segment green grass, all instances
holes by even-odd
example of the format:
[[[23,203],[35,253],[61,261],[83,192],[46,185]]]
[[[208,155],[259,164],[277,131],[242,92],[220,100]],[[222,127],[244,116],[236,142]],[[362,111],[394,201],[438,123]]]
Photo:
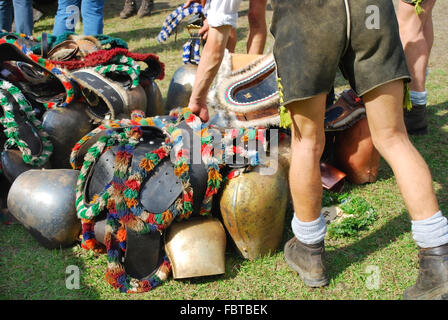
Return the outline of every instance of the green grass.
[[[375,208],[378,216],[372,226],[353,237],[333,238],[327,236],[327,262],[330,284],[326,288],[314,289],[306,287],[283,260],[283,245],[292,235],[290,224],[291,212],[287,213],[282,244],[275,254],[252,261],[243,260],[229,244],[226,256],[226,273],[222,275],[178,281],[171,278],[161,286],[148,293],[133,295],[121,294],[105,283],[106,257],[83,250],[77,245],[67,249],[48,250],[39,245],[20,224],[0,225],[0,299],[152,299],[168,300],[175,299],[383,299],[400,299],[404,289],[414,283],[418,272],[416,245],[410,233],[410,221],[391,170],[385,162],[381,161],[378,179],[375,183],[359,186],[347,184],[345,189],[350,195],[362,197]],[[448,213],[448,87],[448,72],[442,36],[437,33],[428,82],[430,135],[422,137],[412,137],[412,141],[428,163],[433,175],[435,189],[443,211]],[[159,55],[160,59],[166,66],[166,78],[157,82],[165,99],[170,80],[175,70],[182,64],[181,47],[187,38],[186,31],[180,31],[176,42],[173,36],[164,44],[159,45],[155,39],[165,18],[181,1],[168,0],[162,3],[156,0],[153,15],[142,19],[132,18],[122,21],[118,16],[123,1],[106,2],[105,33],[126,40],[132,51],[153,53]],[[66,276],[65,269],[71,265],[78,266],[81,272],[81,289],[68,290],[65,285]],[[51,5],[43,7],[46,16],[36,24],[35,33],[51,32],[55,7]],[[247,19],[242,17],[238,30],[237,52],[244,52],[247,33]],[[446,15],[448,4],[442,2],[435,14],[436,30],[446,29]],[[379,288],[368,289],[369,274],[367,270],[369,266],[379,267]],[[338,76],[336,91],[340,91],[348,85]],[[241,9],[243,16],[247,13],[248,2],[244,1]],[[272,46],[272,37],[268,38],[266,53]],[[271,17],[273,11],[268,11],[267,20]]]

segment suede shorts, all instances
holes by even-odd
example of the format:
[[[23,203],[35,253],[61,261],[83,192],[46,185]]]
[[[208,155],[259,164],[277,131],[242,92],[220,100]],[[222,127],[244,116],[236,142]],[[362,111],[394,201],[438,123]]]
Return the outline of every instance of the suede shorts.
[[[334,84],[336,73],[339,67],[355,92],[360,96],[386,83],[400,79],[411,80],[399,34],[395,10],[391,0],[378,0],[373,2],[368,0],[271,0],[273,15],[270,31],[275,38],[273,52],[277,67],[277,74],[280,84],[281,102],[284,106],[294,101],[303,100],[324,93],[328,93]]]

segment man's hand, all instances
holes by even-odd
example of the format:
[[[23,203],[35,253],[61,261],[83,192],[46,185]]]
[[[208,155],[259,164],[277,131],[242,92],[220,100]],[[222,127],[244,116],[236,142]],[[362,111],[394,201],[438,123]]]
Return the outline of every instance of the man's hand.
[[[207,39],[209,29],[209,27],[207,19],[206,18],[203,22],[203,26],[199,29],[198,33],[202,38],[205,42]]]
[[[198,30],[199,35],[201,35],[203,40],[206,40],[207,38],[209,27],[207,19],[206,18],[203,22],[203,25],[199,31]],[[188,1],[184,4],[184,8],[190,7],[189,6],[193,3],[200,3],[203,8],[208,0],[186,0]]]
[[[194,104],[193,105],[190,101],[189,108],[195,115],[199,116],[199,117],[203,123],[205,123],[209,121],[209,114],[208,109],[206,105]]]
[[[197,70],[191,96],[190,95],[189,106],[190,110],[198,116],[206,123],[209,119],[209,115],[207,107],[207,97],[209,89],[218,71],[221,64],[226,46],[232,26],[230,24],[218,27],[211,27],[208,32],[208,40],[205,44]]]

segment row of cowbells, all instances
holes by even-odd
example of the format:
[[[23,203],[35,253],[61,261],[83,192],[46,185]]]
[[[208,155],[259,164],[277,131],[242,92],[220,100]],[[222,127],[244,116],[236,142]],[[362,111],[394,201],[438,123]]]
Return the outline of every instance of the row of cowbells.
[[[42,167],[48,169],[57,169],[70,168],[69,158],[73,147],[80,139],[91,131],[99,124],[97,122],[105,116],[99,111],[85,102],[77,101],[70,104],[64,108],[53,108],[46,111],[42,117],[42,128],[47,134],[53,146],[53,151],[49,161]],[[129,96],[136,96],[132,99],[140,101],[139,108],[149,117],[168,113],[163,104],[163,100],[159,87],[153,79],[143,79],[142,83],[136,88],[128,92]],[[22,160],[22,155],[20,151],[15,149],[8,149],[1,152],[1,158],[3,173],[11,184],[21,173],[34,168]],[[19,134],[23,140],[27,142],[33,155],[38,154],[42,151],[42,142],[35,128],[24,124],[20,128]],[[119,114],[116,118],[129,117],[132,110],[127,110],[125,115]],[[92,115],[96,115],[99,118],[95,121]]]
[[[244,258],[251,259],[274,253],[281,242],[289,196],[286,170],[281,164],[274,175],[261,175],[258,167],[248,172],[241,172],[224,185],[219,195],[219,206],[221,214],[219,218],[195,217],[182,221],[173,223],[164,234],[165,251],[170,259],[173,269],[173,274],[176,279],[220,274],[225,273],[226,230],[239,252]],[[80,239],[81,225],[76,213],[75,202],[75,189],[79,171],[66,169],[49,169],[45,170],[29,170],[23,173],[15,180],[10,189],[7,201],[9,211],[33,236],[40,244],[50,249],[70,246]],[[99,241],[104,233],[104,224],[97,223],[94,230]],[[142,257],[136,264],[140,264],[146,260]]]

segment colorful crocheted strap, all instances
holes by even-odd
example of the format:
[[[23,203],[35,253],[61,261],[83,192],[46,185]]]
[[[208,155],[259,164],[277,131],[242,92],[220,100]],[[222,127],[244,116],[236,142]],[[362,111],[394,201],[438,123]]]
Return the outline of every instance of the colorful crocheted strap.
[[[42,126],[41,122],[36,118],[34,110],[20,90],[20,89],[9,82],[4,80],[0,80],[0,104],[4,111],[4,117],[0,118],[0,121],[5,128],[4,132],[7,137],[6,146],[8,147],[17,146],[21,152],[24,162],[35,167],[41,166],[48,162],[53,150],[53,146]],[[33,125],[36,129],[42,144],[42,152],[38,155],[33,155],[27,143],[19,138],[19,126],[15,120],[14,115],[13,105],[2,91],[3,90],[10,94],[19,106],[20,110],[24,113],[26,117]]]
[[[108,263],[108,269],[106,273],[106,281],[115,288],[120,290],[120,292],[125,293],[140,293],[147,292],[155,288],[164,282],[169,276],[171,272],[171,265],[167,256],[165,255],[162,262],[153,275],[147,279],[141,280],[133,279],[126,274],[122,266],[118,264],[114,263]]]
[[[122,191],[126,188],[126,182],[131,181],[127,178],[134,148],[138,141],[133,142],[131,141],[127,144],[122,143],[117,152],[114,164],[114,177],[112,183],[113,189],[113,195],[109,202],[108,207],[109,212],[107,218],[105,240],[108,258],[108,266],[106,274],[106,280],[114,287],[125,293],[135,293],[148,291],[158,286],[168,277],[171,270],[168,258],[164,257],[163,263],[159,266],[154,275],[148,279],[140,280],[133,278],[126,273],[121,262],[123,253],[126,249],[126,230],[125,226],[132,223],[135,219],[126,204],[125,192]],[[159,153],[151,153],[158,156],[151,159],[155,163],[159,158],[167,155],[159,149]]]
[[[73,169],[79,169],[82,167],[76,165],[76,161],[80,150],[83,145],[93,137],[100,133],[101,132],[107,129],[104,125],[100,125],[100,126],[96,128],[80,139],[75,145],[72,149],[72,151],[70,155],[70,164]]]
[[[126,65],[118,64],[120,65],[114,64],[110,64],[108,65],[104,65],[98,66],[94,69],[96,72],[105,76],[110,72],[117,72],[126,74],[131,80],[131,84],[130,88],[136,88],[139,84],[139,71]]]
[[[139,162],[139,169],[136,173],[132,174],[130,178],[125,182],[127,188],[124,192],[126,203],[129,209],[137,206],[139,201],[138,202],[138,198],[140,191],[141,185],[145,179],[160,162],[169,154],[170,150],[169,146],[163,146],[155,150],[145,154],[143,159]]]
[[[131,68],[135,69],[135,70],[139,75],[141,67],[140,66],[135,60],[128,56],[124,55],[116,55],[111,61],[111,63],[115,63],[125,65],[130,67]]]
[[[176,159],[174,166],[174,172],[176,176],[180,179],[182,185],[183,193],[183,208],[181,213],[180,218],[188,218],[191,214],[193,210],[193,204],[192,206],[193,196],[193,190],[190,183],[190,178],[189,174],[190,166],[190,151],[184,148],[182,130],[178,128],[176,128],[172,131],[171,136],[173,140],[173,148]]]
[[[183,48],[183,52],[182,59],[184,64],[191,63],[195,64],[199,64],[200,58],[200,39],[192,39],[194,38],[190,39],[184,44]],[[193,56],[192,54],[193,51]]]
[[[169,209],[161,213],[151,213],[147,211],[138,200],[140,193],[142,184],[160,162],[169,155],[171,149],[167,144],[158,149],[146,154],[139,164],[139,170],[133,173],[125,183],[126,187],[124,194],[127,206],[134,216],[139,218],[141,220],[133,226],[133,230],[139,233],[145,233],[163,230],[170,225],[174,218],[176,218],[179,214],[177,208],[179,204],[177,203],[171,205]]]
[[[178,7],[172,12],[169,15],[165,20],[162,26],[162,28],[157,38],[159,43],[166,41],[168,37],[172,34],[173,31],[185,17],[195,14],[204,12],[201,5],[197,3],[194,3],[185,9],[183,4]]]
[[[109,200],[115,195],[114,190],[116,181],[112,181],[112,183],[105,186],[105,190],[100,194],[93,198],[88,208],[85,203],[83,192],[86,182],[86,173],[82,169],[78,178],[77,190],[76,188],[77,196],[76,204],[78,215],[82,222],[82,228],[83,248],[93,250],[98,249],[99,246],[94,234],[94,218],[106,208],[111,209]],[[109,139],[108,143],[112,143],[118,141],[122,145],[127,143],[131,149],[138,143],[138,139],[141,137],[141,131],[129,128],[122,134],[110,133],[110,138],[116,137],[113,139]],[[86,156],[85,167],[83,165],[83,169],[89,170],[88,167],[100,156],[102,145],[95,145],[88,151],[92,158]],[[113,175],[119,177],[125,174],[122,170],[127,170],[127,164],[123,165],[116,161],[114,167],[115,174]],[[120,149],[117,153],[116,158],[123,159],[123,154]],[[107,137],[102,137],[101,140],[106,140]],[[116,207],[114,204],[114,211]]]
[[[101,125],[90,132],[79,140],[75,145],[72,150],[70,157],[70,164],[73,169],[78,169],[82,167],[77,165],[76,164],[79,152],[83,145],[92,138],[105,130],[109,129],[118,128],[122,128],[130,126],[156,126],[167,134],[167,127],[177,122],[177,118],[173,117],[171,123],[165,123],[159,120],[157,116],[153,117],[142,118],[137,116],[138,113],[134,113],[133,119],[108,120],[104,121]]]
[[[105,207],[110,196],[110,190],[108,185],[105,186],[105,190],[99,195],[96,202],[89,204],[85,203],[84,191],[87,181],[87,177],[91,167],[101,155],[105,149],[105,148],[110,146],[117,142],[126,141],[130,138],[126,137],[127,132],[119,132],[111,131],[105,136],[100,137],[98,141],[89,149],[86,155],[78,177],[76,189],[76,203],[77,214],[79,218],[91,220],[104,210]]]

